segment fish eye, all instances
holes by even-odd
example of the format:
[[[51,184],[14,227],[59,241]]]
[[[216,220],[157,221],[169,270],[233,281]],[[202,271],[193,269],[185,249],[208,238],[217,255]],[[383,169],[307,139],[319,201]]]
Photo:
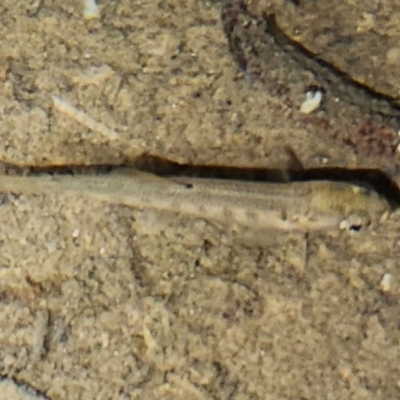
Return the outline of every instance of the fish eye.
[[[371,192],[368,188],[361,186],[353,186],[352,189],[355,194],[359,194],[370,198]]]
[[[371,198],[380,197],[373,186],[367,183],[362,182],[360,183],[356,183],[353,187],[353,189],[354,193],[367,198]]]

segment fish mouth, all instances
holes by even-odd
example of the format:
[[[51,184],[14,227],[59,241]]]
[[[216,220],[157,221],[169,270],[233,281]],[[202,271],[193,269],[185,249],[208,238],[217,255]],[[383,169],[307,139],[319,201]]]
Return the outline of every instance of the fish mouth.
[[[392,212],[386,208],[379,213],[379,217],[374,218],[369,215],[356,214],[352,214],[343,219],[342,220],[339,225],[340,229],[343,230],[355,232],[358,232],[370,226],[375,227],[379,224],[386,222],[389,218]]]
[[[365,216],[362,216],[358,214],[352,214],[347,217],[343,219],[341,221],[339,226],[341,230],[343,230],[351,232],[358,232],[362,230],[366,227],[371,225],[371,219]]]

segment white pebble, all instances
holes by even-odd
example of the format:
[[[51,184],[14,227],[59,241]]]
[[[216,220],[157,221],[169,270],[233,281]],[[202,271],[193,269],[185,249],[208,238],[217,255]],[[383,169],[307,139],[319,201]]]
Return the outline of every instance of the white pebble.
[[[392,276],[393,275],[389,273],[385,273],[382,278],[382,279],[380,283],[380,290],[383,292],[389,292],[390,290]]]
[[[300,108],[300,112],[303,114],[309,114],[316,110],[319,107],[322,100],[322,93],[321,91],[317,91],[313,92],[314,91],[310,91],[306,93],[306,99],[302,104]]]
[[[95,19],[99,19],[100,17],[100,11],[98,6],[97,5],[95,0],[84,0],[84,12],[83,14],[85,19],[88,20]]]

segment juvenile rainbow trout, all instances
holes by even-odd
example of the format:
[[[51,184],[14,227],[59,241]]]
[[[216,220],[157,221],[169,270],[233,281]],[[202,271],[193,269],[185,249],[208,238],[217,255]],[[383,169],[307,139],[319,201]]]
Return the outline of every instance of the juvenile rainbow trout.
[[[121,204],[141,209],[152,209],[180,213],[236,226],[258,229],[275,229],[285,231],[329,230],[359,228],[382,221],[388,217],[390,209],[388,203],[375,192],[364,187],[342,182],[320,181],[281,183],[267,183],[195,178],[172,177],[164,178],[140,171],[127,174],[114,173],[104,176],[77,175],[39,176],[17,177],[4,175],[0,177],[0,191],[9,191],[19,193],[75,192],[82,195],[112,203]]]

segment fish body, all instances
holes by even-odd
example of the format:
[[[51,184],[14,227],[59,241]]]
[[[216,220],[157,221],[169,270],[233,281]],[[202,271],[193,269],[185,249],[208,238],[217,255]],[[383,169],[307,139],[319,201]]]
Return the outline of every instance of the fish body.
[[[62,175],[17,177],[4,175],[0,177],[0,190],[21,193],[73,192],[97,199],[142,209],[152,209],[179,213],[254,229],[275,229],[285,231],[303,231],[351,228],[353,224],[363,226],[373,224],[386,218],[390,210],[389,204],[374,191],[364,187],[344,182],[320,181],[282,183],[253,182],[213,179],[174,177],[165,178],[137,171],[129,173],[114,173],[107,175]]]

